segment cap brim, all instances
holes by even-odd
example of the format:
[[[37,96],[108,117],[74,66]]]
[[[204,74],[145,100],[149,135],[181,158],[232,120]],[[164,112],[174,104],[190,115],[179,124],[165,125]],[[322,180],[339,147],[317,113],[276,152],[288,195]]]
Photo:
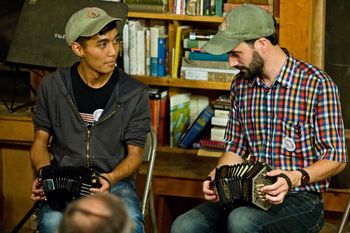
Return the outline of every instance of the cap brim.
[[[200,48],[207,52],[214,55],[219,55],[227,53],[237,46],[239,44],[243,41],[239,39],[235,39],[231,38],[229,39],[223,35],[219,32],[214,36],[214,37],[205,44]]]
[[[79,36],[85,36],[87,37],[95,35],[105,26],[109,23],[116,20],[118,25],[118,21],[122,21],[122,19],[108,16],[102,19],[95,24],[93,24],[93,27],[89,27]],[[119,26],[118,29],[119,31]]]

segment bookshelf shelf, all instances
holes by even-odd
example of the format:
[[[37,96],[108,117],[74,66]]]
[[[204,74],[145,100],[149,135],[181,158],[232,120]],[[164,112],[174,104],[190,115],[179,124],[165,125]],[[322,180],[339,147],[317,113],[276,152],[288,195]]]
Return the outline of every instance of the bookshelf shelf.
[[[217,90],[228,91],[230,87],[231,82],[216,82],[212,81],[192,80],[178,79],[166,77],[160,77],[160,78],[148,76],[135,76],[135,80],[136,79],[148,85],[158,86],[177,87],[184,88],[205,89]]]
[[[151,19],[168,20],[187,21],[203,22],[214,23],[221,23],[223,19],[223,17],[213,16],[197,16],[185,15],[181,15],[170,13],[157,13],[137,12],[129,12],[127,17],[134,18]]]
[[[164,153],[168,153],[182,155],[197,155],[197,149],[188,149],[176,147],[175,148],[166,146],[158,146],[157,148],[157,152]]]

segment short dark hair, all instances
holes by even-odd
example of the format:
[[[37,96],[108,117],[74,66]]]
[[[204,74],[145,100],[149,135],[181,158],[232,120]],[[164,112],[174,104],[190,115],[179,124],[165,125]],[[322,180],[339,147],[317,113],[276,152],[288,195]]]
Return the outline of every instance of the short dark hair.
[[[103,35],[112,30],[116,28],[117,28],[117,21],[113,21],[109,23],[101,29],[98,33],[99,35]],[[86,41],[90,39],[91,37],[91,36],[89,37],[79,36],[76,40],[75,42],[79,43],[80,45],[84,47],[86,43]]]
[[[120,199],[114,194],[105,192],[107,193],[99,193],[89,196],[80,198],[70,203],[64,212],[62,220],[59,227],[59,233],[101,233],[99,232],[108,233],[131,233],[133,229],[133,225],[132,221],[128,215],[124,205]],[[98,205],[94,212],[91,208],[87,208],[87,205],[95,203],[94,206]]]

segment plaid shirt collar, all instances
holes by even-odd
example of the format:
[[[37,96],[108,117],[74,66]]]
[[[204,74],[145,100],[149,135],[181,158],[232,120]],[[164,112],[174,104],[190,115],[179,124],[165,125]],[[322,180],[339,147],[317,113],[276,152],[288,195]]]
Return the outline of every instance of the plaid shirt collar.
[[[287,70],[291,70],[293,71],[289,73],[294,73],[293,70],[296,70],[297,66],[296,65],[296,61],[290,54],[287,49],[283,48],[281,49],[284,51],[287,56],[287,57],[286,61],[276,78],[273,84],[273,85],[277,85],[279,84],[286,87],[286,88],[290,88],[292,86],[292,82],[294,80],[290,77],[293,77],[285,71]],[[249,84],[252,88],[253,85],[265,86],[264,82],[262,81],[261,77],[257,76],[251,80]]]

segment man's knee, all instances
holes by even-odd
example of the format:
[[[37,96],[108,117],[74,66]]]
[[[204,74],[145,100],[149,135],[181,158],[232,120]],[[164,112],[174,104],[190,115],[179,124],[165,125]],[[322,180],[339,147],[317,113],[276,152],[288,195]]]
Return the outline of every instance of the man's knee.
[[[51,232],[57,232],[60,223],[62,218],[62,213],[58,212],[53,212],[47,213],[43,216],[42,216],[39,222],[39,228],[40,232],[44,233]]]
[[[233,232],[238,233],[247,233],[256,232],[256,226],[257,228],[256,222],[254,223],[255,216],[248,213],[250,212],[243,209],[246,209],[243,207],[236,209],[229,214],[227,221],[227,232],[229,233]]]
[[[188,219],[186,215],[187,214],[183,214],[183,215],[178,216],[173,223],[171,227],[171,233],[182,233],[191,232],[192,228],[191,230],[190,227],[188,223]]]

